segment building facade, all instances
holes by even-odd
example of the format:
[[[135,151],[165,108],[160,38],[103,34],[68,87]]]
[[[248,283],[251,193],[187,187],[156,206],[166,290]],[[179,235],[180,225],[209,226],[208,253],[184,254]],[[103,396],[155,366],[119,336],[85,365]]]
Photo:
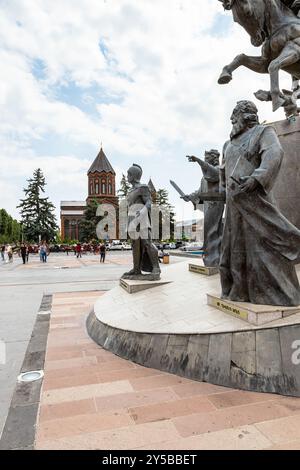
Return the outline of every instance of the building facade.
[[[71,240],[80,240],[80,229],[79,225],[84,215],[84,212],[86,208],[86,201],[61,201],[60,211],[61,227],[61,236],[62,240],[70,239]]]
[[[112,204],[118,211],[118,198],[116,195],[116,175],[114,170],[101,147],[99,152],[87,173],[88,179],[88,195],[85,201],[62,201],[60,207],[61,229],[61,236],[62,240],[70,239],[71,240],[80,240],[80,223],[84,216],[84,212],[87,206],[91,201],[95,200],[100,204]]]

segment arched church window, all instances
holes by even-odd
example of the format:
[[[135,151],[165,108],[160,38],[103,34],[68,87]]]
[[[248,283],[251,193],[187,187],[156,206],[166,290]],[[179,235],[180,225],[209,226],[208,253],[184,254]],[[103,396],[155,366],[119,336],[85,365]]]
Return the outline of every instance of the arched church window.
[[[74,240],[76,239],[77,232],[76,230],[77,222],[76,220],[72,220],[71,223],[71,236],[70,238]]]
[[[69,221],[70,220],[66,219],[64,221],[64,238],[69,238]]]
[[[97,194],[98,196],[99,192],[99,182],[100,181],[96,180],[95,185],[95,194]]]
[[[109,182],[108,187],[108,192],[111,196],[112,192],[112,186],[111,182]]]
[[[102,186],[101,190],[102,194],[106,194],[106,184],[105,180],[102,180],[102,185],[100,186]]]
[[[90,193],[91,195],[94,194],[93,187],[93,182],[91,179],[90,184]]]

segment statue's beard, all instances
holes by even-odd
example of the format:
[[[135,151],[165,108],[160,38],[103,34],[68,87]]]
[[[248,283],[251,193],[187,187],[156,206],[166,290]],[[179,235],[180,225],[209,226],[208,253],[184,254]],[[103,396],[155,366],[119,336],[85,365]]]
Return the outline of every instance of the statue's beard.
[[[234,124],[232,128],[231,134],[230,135],[230,139],[232,139],[240,134],[246,129],[246,125],[245,122],[239,122],[235,124]]]

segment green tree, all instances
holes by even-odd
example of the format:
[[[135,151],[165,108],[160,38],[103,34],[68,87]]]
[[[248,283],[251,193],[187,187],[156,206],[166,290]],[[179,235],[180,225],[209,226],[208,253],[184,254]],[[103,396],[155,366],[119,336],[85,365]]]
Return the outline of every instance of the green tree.
[[[19,243],[21,236],[21,225],[7,213],[5,209],[0,209],[0,243]]]
[[[62,241],[60,230],[57,230],[55,236],[54,243],[57,244],[62,244],[63,240]]]
[[[46,184],[44,176],[40,168],[33,172],[33,177],[28,180],[28,187],[24,190],[25,194],[25,198],[21,200],[19,206],[21,215],[21,219],[23,226],[24,237],[29,241],[38,242],[40,239],[50,241],[54,240],[58,229],[56,218],[54,214],[55,206],[50,202],[48,197],[41,197],[45,192],[45,188]]]
[[[159,189],[156,194],[156,204],[165,208],[172,209],[172,207],[169,202],[168,197],[168,191],[165,189]]]
[[[102,218],[102,217],[96,215],[97,209],[99,204],[96,200],[92,200],[88,205],[84,213],[84,217],[80,222],[79,228],[80,234],[80,240],[85,242],[89,242],[92,240],[97,239],[96,229],[97,225]]]
[[[118,190],[118,194],[120,198],[126,198],[131,188],[131,186],[128,181],[125,175],[123,173],[122,176],[120,183],[120,189]]]
[[[162,207],[162,208],[167,210],[170,214],[170,240],[174,240],[174,231],[175,223],[174,216],[175,218],[174,210],[173,206],[169,203],[169,198],[168,191],[165,189],[157,189],[155,201],[156,205]],[[160,240],[162,237],[162,224],[167,222],[167,220],[163,220],[163,215],[161,212],[159,222],[160,225],[159,230]]]

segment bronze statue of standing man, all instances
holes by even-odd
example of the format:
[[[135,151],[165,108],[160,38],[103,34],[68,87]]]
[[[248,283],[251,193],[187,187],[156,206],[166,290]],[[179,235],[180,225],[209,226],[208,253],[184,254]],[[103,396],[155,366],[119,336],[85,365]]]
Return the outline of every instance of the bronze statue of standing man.
[[[151,206],[152,202],[150,190],[148,186],[140,182],[142,175],[142,169],[138,164],[134,164],[129,168],[127,177],[128,181],[132,186],[132,190],[127,194],[128,212],[128,234],[131,240],[133,253],[133,269],[122,276],[122,279],[155,281],[160,279],[160,271],[158,255],[158,250],[152,242],[151,233]],[[143,274],[142,271],[143,271],[149,274]]]
[[[189,195],[182,198],[186,201],[192,201],[196,209],[198,204],[203,204],[204,208],[204,242],[203,247],[204,253],[203,260],[206,267],[219,267],[222,233],[223,227],[222,218],[224,210],[224,201],[220,200],[202,200],[202,196],[219,192],[219,173],[220,163],[219,164],[220,153],[214,149],[205,152],[205,161],[204,161],[194,156],[188,156],[189,161],[198,163],[200,166],[203,174],[200,189]]]
[[[221,184],[226,190],[226,210],[220,266],[222,297],[228,300],[280,306],[298,306],[300,302],[300,289],[295,267],[300,258],[300,231],[281,214],[272,195],[272,189],[278,176],[283,157],[283,151],[274,128],[270,126],[264,126],[259,124],[257,107],[250,101],[239,101],[231,115],[232,129],[230,140],[224,146],[223,164],[221,170]]]

